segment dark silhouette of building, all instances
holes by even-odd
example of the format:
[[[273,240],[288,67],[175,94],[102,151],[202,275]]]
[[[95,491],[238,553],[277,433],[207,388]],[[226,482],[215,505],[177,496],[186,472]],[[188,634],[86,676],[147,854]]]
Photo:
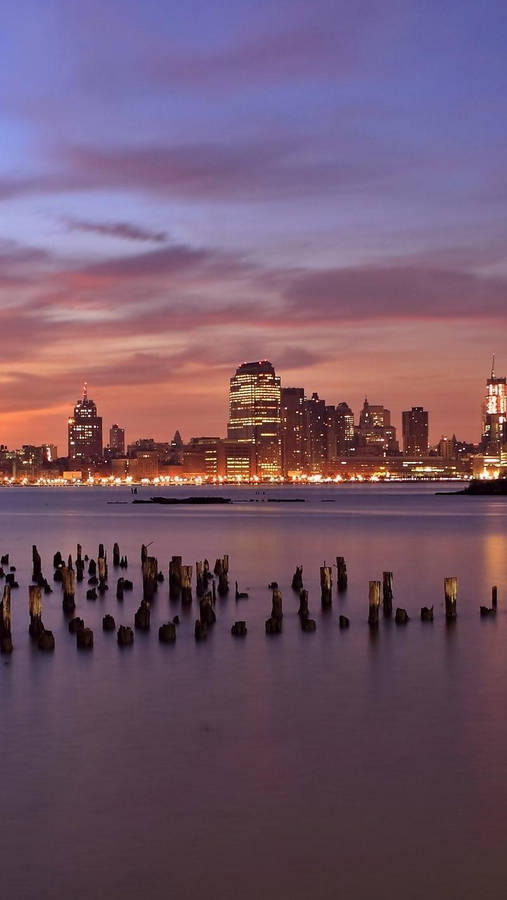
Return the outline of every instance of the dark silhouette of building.
[[[258,362],[244,363],[238,367],[235,374],[230,380],[228,438],[236,442],[253,444],[255,451],[255,465],[256,475],[262,478],[276,477],[281,474],[281,394],[280,379],[269,361],[263,360]]]
[[[354,414],[346,402],[341,402],[336,408],[337,456],[347,455],[353,451],[355,434]]]
[[[82,399],[78,400],[74,408],[74,415],[68,419],[68,455],[69,463],[77,465],[98,464],[102,459],[102,418],[97,415],[97,409],[94,401],[88,398],[87,387],[85,382]]]
[[[114,458],[124,457],[125,453],[125,429],[113,423],[109,433],[109,443],[110,455]]]
[[[310,399],[305,399],[304,410],[305,470],[311,474],[323,474],[327,459],[327,410],[325,401],[319,398],[318,393],[313,393]]]
[[[296,473],[304,471],[304,388],[287,387],[281,389],[281,442],[283,475],[287,476],[291,472]]]
[[[428,439],[428,412],[421,407],[413,407],[408,411],[403,411],[402,416],[403,446],[404,453],[409,455],[426,456],[428,453],[429,444]]]

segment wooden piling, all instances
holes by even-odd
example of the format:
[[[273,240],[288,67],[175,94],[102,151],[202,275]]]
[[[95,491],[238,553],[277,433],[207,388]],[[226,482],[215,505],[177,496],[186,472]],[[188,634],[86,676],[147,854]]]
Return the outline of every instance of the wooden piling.
[[[208,591],[200,601],[200,621],[207,627],[208,627],[216,623],[216,614],[213,608],[212,600],[212,596]]]
[[[42,621],[42,602],[41,587],[38,585],[29,585],[29,614],[30,618],[29,633],[32,638],[38,639],[44,630],[44,627]]]
[[[121,577],[117,579],[116,598],[119,601],[123,601],[124,597],[124,579],[125,578]]]
[[[389,571],[383,571],[383,612],[385,617],[390,617],[392,614],[393,604],[392,606],[393,596],[393,573]]]
[[[81,544],[77,543],[77,549],[75,565],[76,569],[76,578],[77,582],[82,582],[84,575],[84,561],[82,557],[82,549]]]
[[[163,643],[174,643],[176,639],[176,626],[172,621],[167,623],[163,624],[159,627],[159,641]]]
[[[321,602],[323,608],[329,608],[332,603],[332,571],[331,567],[324,564],[320,569]]]
[[[119,546],[117,542],[115,542],[113,548],[113,565],[115,568],[120,566],[120,553]]]
[[[379,613],[381,590],[381,582],[376,580],[369,582],[369,609],[368,624],[372,627],[378,627]]]
[[[297,566],[294,574],[292,580],[292,589],[299,593],[303,588],[303,566]]]
[[[243,637],[247,635],[247,627],[246,622],[241,620],[242,621],[237,621],[232,625],[231,630],[231,634],[234,636],[238,636]]]
[[[196,561],[196,593],[197,597],[201,597],[205,592],[207,585],[207,581],[205,581],[204,572],[204,565],[202,561]]]
[[[0,604],[0,651],[3,655],[12,653],[13,648],[11,630],[11,589],[9,584],[5,584],[3,594],[2,600]]]
[[[107,590],[107,564],[105,556],[102,555],[97,558],[97,565],[99,584],[99,593],[102,594]],[[102,544],[101,547],[103,549]]]
[[[134,634],[133,629],[127,626],[120,625],[118,629],[117,636],[117,641],[119,646],[123,647],[132,645],[134,641]]]
[[[157,578],[158,570],[158,560],[154,557],[147,557],[143,563],[142,569],[143,585],[143,599],[149,603],[151,603],[157,590],[158,584]]]
[[[445,577],[444,582],[445,608],[446,621],[454,621],[457,617],[457,577]]]
[[[190,605],[192,602],[192,589],[191,585],[192,577],[192,566],[182,565],[180,569],[181,585],[181,600],[183,605]]]
[[[347,569],[346,565],[345,558],[341,556],[336,556],[337,578],[337,587],[338,593],[342,593],[347,590],[348,582]]]
[[[32,581],[38,584],[42,576],[41,558],[38,552],[36,545],[33,545],[32,550]]]
[[[433,606],[429,607],[431,608],[425,607],[421,607],[421,621],[429,622],[433,622]]]
[[[214,571],[218,578],[218,595],[224,597],[229,591],[228,577],[229,565],[229,559],[228,555],[224,555],[223,557],[216,560]]]
[[[271,616],[265,621],[265,629],[267,634],[276,634],[282,631],[283,608],[282,605],[282,596],[281,592],[278,588],[274,588],[272,596],[272,605]]]
[[[147,547],[143,544],[141,547],[141,564],[143,564],[145,560],[146,560],[148,556],[148,552]]]
[[[64,567],[61,570],[62,576],[63,598],[62,604],[64,611],[69,612],[75,609],[75,577],[74,570],[70,567]]]
[[[140,606],[136,612],[134,617],[135,627],[140,630],[145,631],[149,630],[150,626],[150,603],[143,599]]]
[[[493,586],[492,589],[492,608],[496,610],[497,608],[497,586]]]
[[[169,593],[170,599],[176,600],[179,599],[181,592],[181,573],[182,557],[173,555],[169,564]]]

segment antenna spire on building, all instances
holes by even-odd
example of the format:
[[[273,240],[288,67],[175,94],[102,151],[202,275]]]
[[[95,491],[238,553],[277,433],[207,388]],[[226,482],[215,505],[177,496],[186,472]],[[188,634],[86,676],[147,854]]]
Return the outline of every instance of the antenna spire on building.
[[[493,354],[492,359],[491,375],[491,379],[494,379],[495,358],[495,354]]]
[[[85,400],[86,401],[88,399],[87,394],[87,382],[84,382],[83,387],[83,400]]]

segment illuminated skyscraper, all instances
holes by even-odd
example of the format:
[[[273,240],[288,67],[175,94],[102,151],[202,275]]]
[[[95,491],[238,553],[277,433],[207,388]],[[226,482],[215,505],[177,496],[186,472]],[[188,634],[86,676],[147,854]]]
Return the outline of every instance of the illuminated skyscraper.
[[[507,442],[507,377],[496,377],[494,373],[495,357],[493,358],[491,374],[487,381],[486,395],[483,407],[483,426],[481,448],[484,452],[494,454],[499,453],[503,444]]]
[[[270,362],[264,361],[241,364],[230,381],[228,437],[238,442],[253,444],[255,451],[255,462],[256,474],[260,477],[280,476],[281,472],[281,393],[280,380]]]
[[[428,412],[421,407],[412,407],[411,411],[403,411],[402,416],[403,444],[404,453],[410,455],[424,456],[428,454]]]
[[[83,390],[83,398],[77,401],[74,410],[74,415],[68,421],[68,452],[69,462],[77,464],[85,464],[101,462],[102,456],[102,418],[97,415],[97,409],[95,403],[87,396],[87,385],[85,382]]]
[[[305,468],[308,473],[315,474],[323,474],[327,458],[327,423],[328,411],[325,400],[319,398],[318,393],[313,393],[311,398],[305,399],[304,409],[305,413],[304,421],[305,437]]]
[[[350,453],[354,445],[355,432],[354,421],[354,414],[346,402],[340,402],[336,408],[337,430],[337,449],[338,455],[344,455]]]

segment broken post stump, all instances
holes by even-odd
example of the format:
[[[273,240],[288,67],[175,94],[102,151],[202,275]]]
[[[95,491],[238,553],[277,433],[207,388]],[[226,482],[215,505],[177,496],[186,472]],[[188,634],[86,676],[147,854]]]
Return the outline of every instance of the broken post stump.
[[[0,651],[3,655],[12,653],[13,648],[11,630],[11,589],[9,584],[5,584],[3,594],[2,600],[0,604]]]
[[[149,630],[150,626],[150,603],[144,599],[135,614],[134,620],[135,626],[138,630],[145,631]]]
[[[192,577],[192,566],[184,565],[180,566],[181,590],[181,601],[183,605],[190,605],[192,602],[192,589],[191,585]]]
[[[433,606],[429,608],[427,607],[421,607],[421,621],[429,622],[433,622]]]
[[[342,629],[348,628],[350,624],[348,617],[344,616],[345,615],[340,615],[339,618],[339,627]]]
[[[408,623],[409,619],[407,612],[404,608],[397,608],[395,615],[395,623],[399,625]]]
[[[115,631],[116,627],[114,617],[109,614],[105,614],[102,621],[103,630],[108,632],[111,631]]]
[[[162,624],[159,628],[159,641],[162,643],[174,643],[176,639],[176,625],[172,622]]]
[[[149,555],[144,561],[142,567],[143,589],[143,600],[147,602],[148,604],[151,603],[156,593],[158,585],[157,577],[158,573],[158,562],[156,558]]]
[[[303,566],[297,566],[294,574],[292,580],[292,589],[299,592],[303,589]]]
[[[78,631],[84,628],[84,620],[79,617],[75,617],[70,620],[68,627],[70,633],[74,634]]]
[[[181,592],[181,573],[182,557],[173,555],[169,563],[169,593],[170,599],[175,600],[179,599]]]
[[[445,608],[446,621],[454,621],[457,617],[457,577],[445,577],[444,582]]]
[[[234,636],[238,636],[243,637],[247,635],[247,630],[246,621],[237,621],[232,625],[231,630],[231,634]]]
[[[115,567],[119,567],[120,565],[120,553],[119,546],[117,542],[115,542],[113,546],[113,566]]]
[[[61,569],[63,593],[63,598],[62,605],[65,612],[69,612],[75,610],[75,575],[74,571],[71,567],[65,566]]]
[[[200,601],[200,620],[207,627],[216,623],[216,615],[212,603],[212,596],[208,591]]]
[[[32,638],[38,639],[44,630],[41,615],[42,617],[42,604],[41,587],[38,585],[29,585],[29,612],[30,618],[29,633]]]
[[[337,587],[338,593],[342,593],[347,590],[348,582],[347,569],[345,559],[344,557],[340,556],[336,557],[337,575]]]
[[[87,627],[84,627],[76,632],[76,645],[78,649],[87,650],[93,649],[93,630]]]
[[[393,587],[393,573],[386,570],[383,574],[383,610],[384,616],[389,617],[392,615]]]
[[[36,545],[33,545],[32,550],[32,581],[38,584],[42,576],[41,558],[38,552]]]
[[[55,647],[55,641],[54,636],[52,631],[44,629],[40,635],[38,639],[38,647],[41,651],[50,652],[54,651]]]
[[[329,608],[332,603],[332,571],[331,566],[320,566],[321,605],[322,603],[322,608]]]
[[[272,609],[270,618],[267,619],[265,623],[265,629],[267,634],[274,634],[281,633],[282,629],[283,610],[282,603],[282,595],[280,590],[277,587],[273,589],[272,600]]]
[[[376,580],[369,582],[369,607],[368,624],[372,627],[377,627],[379,620],[379,613],[381,589],[381,582]]]
[[[134,641],[134,634],[133,629],[127,626],[120,625],[118,629],[117,636],[117,641],[119,646],[123,647],[132,645]]]
[[[496,610],[497,608],[497,586],[493,586],[492,589],[492,608]]]

